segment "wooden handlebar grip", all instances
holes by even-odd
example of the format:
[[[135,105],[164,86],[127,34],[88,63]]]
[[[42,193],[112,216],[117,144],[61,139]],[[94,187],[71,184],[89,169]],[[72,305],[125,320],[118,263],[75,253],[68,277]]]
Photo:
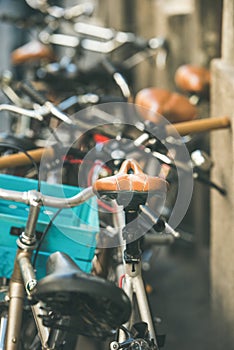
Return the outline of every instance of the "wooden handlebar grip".
[[[228,117],[218,117],[216,118],[208,118],[204,119],[185,122],[177,123],[166,127],[168,134],[172,133],[176,129],[178,133],[182,136],[192,133],[208,131],[226,128],[230,128],[231,122]],[[19,152],[20,153],[0,157],[0,169],[11,168],[15,168],[13,167],[28,165],[32,163],[30,159],[23,153]],[[33,150],[26,152],[31,156],[35,162],[39,162],[44,155],[50,159],[54,157],[54,152],[53,148],[41,148]]]
[[[183,136],[192,133],[202,132],[209,131],[226,128],[229,128],[231,124],[230,119],[231,118],[225,117],[218,117],[216,118],[209,118],[197,120],[195,120],[187,122],[176,123],[171,126],[172,125],[167,126],[167,129],[168,133],[173,132],[173,128],[175,128],[180,135]]]
[[[20,153],[9,155],[4,156],[0,157],[0,169],[9,168],[13,168],[18,166],[22,166],[32,164],[31,160],[23,153],[21,151]],[[47,158],[51,158],[54,156],[54,152],[53,148],[47,148],[49,149],[44,148],[40,148],[38,149],[32,150],[27,152],[33,159],[35,162],[39,162],[41,159],[44,154]]]

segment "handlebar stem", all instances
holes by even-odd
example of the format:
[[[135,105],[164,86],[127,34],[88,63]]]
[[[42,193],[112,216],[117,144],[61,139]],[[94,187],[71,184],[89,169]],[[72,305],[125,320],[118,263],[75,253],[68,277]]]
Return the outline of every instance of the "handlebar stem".
[[[23,245],[24,246],[29,247],[32,249],[34,249],[36,241],[35,230],[36,232],[36,226],[41,207],[43,203],[42,200],[42,196],[40,192],[36,191],[29,191],[28,194],[28,200],[30,204],[30,207],[29,214],[25,230],[20,236],[18,241],[18,245],[21,249]]]

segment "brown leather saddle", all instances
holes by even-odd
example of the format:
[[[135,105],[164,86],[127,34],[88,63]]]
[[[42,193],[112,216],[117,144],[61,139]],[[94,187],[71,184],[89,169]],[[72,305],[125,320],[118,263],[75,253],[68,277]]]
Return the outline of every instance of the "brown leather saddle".
[[[155,87],[141,89],[136,95],[135,100],[136,105],[140,106],[139,111],[143,118],[151,121],[155,123],[160,122],[161,116],[165,117],[168,121],[172,123],[176,123],[193,120],[198,116],[198,112],[195,106],[190,103],[189,99],[181,94],[164,89],[155,88]]]
[[[96,180],[96,181],[93,185],[93,189],[95,193],[104,194],[108,194],[121,192],[125,191],[130,192],[137,192],[144,193],[153,192],[161,190],[165,188],[166,182],[164,179],[157,177],[150,176],[144,173],[140,166],[138,162],[132,159],[126,159],[122,164],[118,173],[115,175]]]
[[[167,182],[163,179],[159,177],[150,176],[144,173],[140,166],[138,162],[132,159],[126,159],[122,164],[117,174],[112,176],[99,179],[93,184],[93,189],[96,194],[100,196],[103,196],[114,199],[117,199],[117,202],[125,207],[130,207],[128,206],[136,207],[140,204],[145,203],[148,195],[162,192],[167,191]]]
[[[49,61],[53,60],[55,57],[51,47],[49,45],[45,45],[36,40],[28,43],[14,50],[11,54],[11,60],[13,65],[18,65],[30,62],[40,61],[41,59],[45,59]]]
[[[189,93],[194,93],[200,95],[205,95],[209,92],[210,80],[211,80],[210,71],[204,67],[197,66],[186,64],[188,65],[183,65],[178,68],[175,74],[175,82],[176,84],[180,89]]]

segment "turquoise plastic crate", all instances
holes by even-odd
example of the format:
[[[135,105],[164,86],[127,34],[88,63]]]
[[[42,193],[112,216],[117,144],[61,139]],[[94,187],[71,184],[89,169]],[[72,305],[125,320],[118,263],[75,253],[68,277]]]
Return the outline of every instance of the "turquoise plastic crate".
[[[41,247],[37,260],[36,269],[38,278],[45,276],[45,267],[47,258],[52,252],[59,251],[67,253],[77,264],[83,271],[90,272],[91,268],[91,262],[93,258],[96,246],[96,236],[99,231],[99,224],[96,198],[94,197],[77,207],[62,210],[60,214],[57,216],[49,230]],[[10,201],[0,200],[0,277],[10,278],[13,268],[15,253],[17,248],[16,243],[17,236],[25,227],[28,215],[29,209],[27,205]],[[37,181],[4,174],[0,174],[0,188],[22,191],[37,189]],[[65,185],[57,185],[41,182],[41,192],[44,194],[59,197],[71,197],[82,190],[76,187]],[[36,230],[39,235],[43,233],[53,215],[59,209],[48,207],[41,207]]]

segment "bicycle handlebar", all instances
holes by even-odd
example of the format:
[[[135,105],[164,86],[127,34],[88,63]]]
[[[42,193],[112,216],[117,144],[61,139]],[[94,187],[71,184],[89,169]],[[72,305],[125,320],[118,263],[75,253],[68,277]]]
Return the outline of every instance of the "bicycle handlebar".
[[[83,15],[86,16],[91,16],[93,13],[94,9],[94,5],[91,3],[84,3],[72,6],[73,7],[68,8],[64,8],[57,6],[50,6],[46,0],[25,0],[28,5],[32,8],[40,11],[45,14],[47,14],[51,16],[55,19],[59,19],[70,20],[77,18]]]
[[[209,118],[200,120],[181,123],[166,126],[166,131],[170,133],[176,129],[178,133],[179,132],[181,136],[185,135],[191,132],[209,131],[213,130],[217,130],[221,128],[229,128],[231,124],[229,117],[218,117],[216,118]],[[6,168],[11,168],[13,167],[31,164],[31,162],[27,156],[23,153],[19,153],[17,154],[8,155],[0,157],[0,170]],[[28,151],[28,153],[36,162],[40,161],[45,151],[49,159],[53,159],[55,153],[53,147],[47,149],[43,148]],[[149,139],[152,136],[146,131],[142,131],[142,135],[133,141],[136,146],[139,146]],[[161,159],[161,161],[170,165],[172,164],[170,159],[164,155],[160,155],[160,153],[156,156]],[[18,112],[24,111],[22,108],[9,105],[12,111]],[[8,105],[0,105],[0,111],[7,107]],[[36,111],[31,111],[34,113]]]
[[[174,127],[180,135],[184,136],[191,133],[203,132],[208,131],[215,130],[219,129],[228,128],[231,126],[231,122],[229,117],[225,116],[221,117],[211,118],[207,118],[196,120],[185,122],[177,123],[166,127],[168,133],[173,132]]]
[[[82,16],[86,16],[88,17],[92,15],[94,10],[94,5],[91,3],[84,3],[73,6],[68,8],[64,8],[57,6],[51,6],[41,3],[45,1],[25,0],[31,8],[41,11],[28,17],[13,15],[6,13],[0,14],[0,21],[4,22],[8,22],[20,27],[26,28],[34,26],[40,26],[44,23],[43,18],[47,15],[51,16],[49,20],[47,17],[47,21],[56,20],[72,21]],[[35,4],[38,3],[38,5]]]
[[[17,114],[26,116],[31,118],[36,119],[40,121],[43,121],[43,119],[42,115],[46,113],[45,112],[43,113],[42,114],[43,110],[30,110],[22,108],[23,107],[14,106],[6,104],[1,104],[0,107],[0,111],[7,111],[12,112]],[[48,114],[47,112],[46,114]]]
[[[0,199],[2,199],[22,203],[28,205],[32,204],[36,202],[42,205],[57,208],[67,208],[77,206],[81,204],[86,201],[94,195],[92,188],[93,187],[89,187],[84,189],[80,192],[74,196],[69,198],[64,198],[54,197],[42,194],[42,193],[35,190],[26,191],[22,192],[23,191],[18,191],[8,190],[0,188]]]
[[[162,48],[168,51],[168,43],[166,39],[161,37],[154,37],[147,39],[138,36],[131,32],[127,32],[117,31],[112,28],[108,28],[86,23],[79,22],[74,25],[75,31],[83,38],[82,45],[86,48],[92,51],[96,51],[104,53],[109,53],[119,46],[129,43],[133,45],[137,49],[142,51],[146,49],[150,49],[155,50]]]
[[[8,111],[21,115],[27,116],[31,118],[36,119],[43,122],[44,118],[43,117],[49,114],[52,114],[53,116],[67,124],[72,125],[73,123],[71,119],[64,113],[58,109],[55,105],[49,101],[46,101],[42,106],[36,107],[35,106],[36,110],[31,110],[16,106],[5,104],[1,104],[0,107],[0,111]]]
[[[80,42],[81,47],[86,50],[95,52],[99,53],[108,54],[112,53],[112,52],[125,44],[130,44],[139,51],[143,51],[148,49],[155,50],[163,49],[168,52],[168,44],[166,40],[162,38],[152,38],[148,40],[136,36],[132,33],[127,33],[119,32],[116,36],[110,40],[105,41],[101,41],[101,39],[91,38],[83,38]]]
[[[32,162],[29,157],[25,154],[21,152],[19,153],[13,154],[0,157],[0,170],[2,169],[15,167],[19,166],[23,166],[27,165],[32,164]],[[41,159],[44,154],[49,159],[53,159],[53,158],[55,154],[54,150],[52,147],[47,149],[43,148],[35,149],[36,150],[31,150],[27,152],[32,159],[36,162],[40,162]]]
[[[108,73],[109,74],[110,74],[115,82],[119,87],[124,98],[126,98],[130,103],[133,98],[130,87],[127,82],[123,75],[118,71],[111,61],[110,61],[106,58],[102,60],[102,65]]]
[[[87,23],[79,22],[74,24],[74,29],[77,35],[59,34],[55,34],[51,27],[52,32],[48,32],[48,28],[40,32],[39,37],[42,43],[47,44],[51,43],[52,44],[76,48],[76,47],[80,47],[87,51],[105,54],[111,54],[115,50],[126,44],[131,44],[133,48],[140,52],[147,50],[147,49],[156,51],[162,49],[168,52],[169,50],[169,43],[164,37],[154,37],[147,39],[138,36],[131,32],[116,31],[115,29],[103,27]]]
[[[161,132],[164,132],[164,137],[175,134],[176,131],[180,136],[184,136],[193,133],[197,133],[201,132],[217,130],[221,129],[230,128],[231,124],[230,118],[226,116],[222,116],[224,117],[207,118],[178,123],[170,124],[165,125],[165,131],[161,125]],[[140,123],[138,128],[142,133],[134,142],[135,145],[138,146],[142,144],[148,140],[152,137],[151,133],[147,130],[152,130],[156,127],[157,129],[157,124],[150,121],[146,121],[143,125]]]

